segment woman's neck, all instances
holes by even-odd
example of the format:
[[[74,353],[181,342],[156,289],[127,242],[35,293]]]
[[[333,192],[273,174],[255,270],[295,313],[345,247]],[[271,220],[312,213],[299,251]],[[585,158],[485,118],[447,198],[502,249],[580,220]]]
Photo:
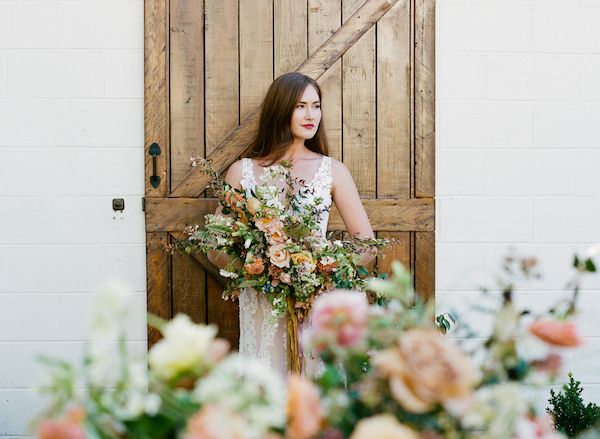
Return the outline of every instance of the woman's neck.
[[[302,159],[307,157],[311,152],[304,144],[304,139],[299,140],[295,140],[292,144],[288,146],[286,152],[282,158],[282,160],[287,160]]]

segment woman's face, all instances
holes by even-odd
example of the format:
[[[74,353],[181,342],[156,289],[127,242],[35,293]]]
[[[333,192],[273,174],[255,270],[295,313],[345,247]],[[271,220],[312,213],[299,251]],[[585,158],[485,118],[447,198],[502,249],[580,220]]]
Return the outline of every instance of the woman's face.
[[[305,89],[293,112],[291,122],[291,130],[293,135],[296,140],[304,140],[312,138],[316,134],[321,118],[321,105],[317,91],[314,86],[308,85]]]

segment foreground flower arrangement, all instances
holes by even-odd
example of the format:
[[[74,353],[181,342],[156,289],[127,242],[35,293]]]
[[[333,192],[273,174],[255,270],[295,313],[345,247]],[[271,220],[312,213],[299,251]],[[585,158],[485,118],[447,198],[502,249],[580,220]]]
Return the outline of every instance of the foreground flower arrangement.
[[[517,308],[513,301],[513,281],[502,282],[501,300],[493,310],[494,324],[490,334],[469,353],[450,337],[443,334],[448,328],[448,320],[442,316],[435,318],[432,304],[423,302],[413,292],[410,273],[395,261],[391,280],[370,279],[368,287],[378,295],[380,305],[370,305],[362,291],[338,290],[321,295],[313,305],[312,325],[303,334],[304,345],[320,355],[325,368],[314,381],[292,373],[286,379],[267,369],[262,363],[229,352],[228,343],[216,337],[215,327],[195,324],[186,316],[179,315],[169,322],[150,316],[149,323],[159,328],[164,336],[148,353],[148,366],[128,356],[121,327],[127,305],[114,305],[125,294],[112,294],[110,313],[97,309],[104,319],[97,319],[94,331],[105,334],[110,327],[119,353],[107,365],[101,352],[90,350],[81,372],[66,363],[49,361],[51,406],[36,422],[40,438],[158,438],[211,439],[410,438],[510,438],[519,439],[564,437],[553,431],[550,419],[537,411],[524,386],[550,382],[559,370],[562,350],[582,343],[570,318],[575,314],[580,275],[596,269],[590,258],[576,261],[571,296],[545,313],[537,315]],[[505,272],[528,277],[534,276],[534,261],[507,257]],[[457,335],[462,331],[460,321],[452,329]]]
[[[302,357],[297,338],[298,330],[316,297],[325,291],[337,288],[364,289],[369,271],[360,264],[364,253],[375,255],[390,241],[386,239],[365,238],[333,241],[322,237],[320,227],[321,218],[326,212],[323,202],[306,183],[291,176],[291,164],[286,160],[265,170],[262,185],[258,185],[249,197],[244,191],[231,187],[212,167],[210,161],[200,157],[192,158],[193,166],[200,166],[212,179],[210,185],[218,200],[224,215],[206,214],[204,229],[198,225],[188,226],[185,230],[187,237],[166,247],[170,253],[206,253],[214,251],[229,255],[230,263],[219,273],[229,280],[223,291],[223,298],[234,300],[239,296],[241,289],[251,287],[264,294],[272,306],[274,323],[280,317],[287,316],[288,352],[290,366],[295,373],[302,370]]]

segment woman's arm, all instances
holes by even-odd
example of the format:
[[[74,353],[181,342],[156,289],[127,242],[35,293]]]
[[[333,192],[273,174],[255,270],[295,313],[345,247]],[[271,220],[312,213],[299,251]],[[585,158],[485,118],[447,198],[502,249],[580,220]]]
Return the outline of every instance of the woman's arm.
[[[226,182],[234,188],[239,189],[241,188],[240,181],[241,181],[242,173],[241,161],[238,160],[230,166],[225,177]],[[236,260],[236,259],[224,252],[214,250],[210,250],[207,254],[208,260],[219,268],[224,268],[229,264]],[[215,211],[215,215],[228,216],[223,214],[221,205],[219,205]],[[241,261],[238,260],[232,264],[238,269],[241,265]]]
[[[332,160],[332,175],[333,179],[332,192],[332,198],[349,234],[354,237],[366,238],[375,236],[369,220],[361,201],[354,181],[347,167],[342,163],[336,160]],[[362,254],[362,262],[358,265],[367,265],[375,258],[375,254]]]

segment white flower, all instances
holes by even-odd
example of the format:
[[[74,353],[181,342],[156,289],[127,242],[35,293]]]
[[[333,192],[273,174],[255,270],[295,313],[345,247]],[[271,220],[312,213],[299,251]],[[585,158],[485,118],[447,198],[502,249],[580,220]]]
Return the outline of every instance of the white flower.
[[[188,316],[183,314],[178,314],[173,320],[166,324],[162,331],[164,336],[149,352],[149,364],[154,373],[161,379],[169,380],[184,372],[193,372],[200,368],[207,366],[209,348],[217,332],[216,326],[195,325]]]
[[[280,376],[274,373],[261,361],[236,355],[232,355],[221,363],[205,378],[198,382],[197,386],[193,393],[193,399],[203,404],[215,404],[245,416],[249,423],[249,438],[259,438],[272,428],[283,428],[286,421],[286,409],[287,399],[285,384]]]
[[[219,272],[221,276],[229,278],[234,278],[232,279],[238,278],[238,274],[234,272],[229,271],[222,269],[221,268]]]
[[[341,247],[339,248],[343,247],[343,243],[339,240],[335,240],[334,239],[333,244],[335,247]]]

